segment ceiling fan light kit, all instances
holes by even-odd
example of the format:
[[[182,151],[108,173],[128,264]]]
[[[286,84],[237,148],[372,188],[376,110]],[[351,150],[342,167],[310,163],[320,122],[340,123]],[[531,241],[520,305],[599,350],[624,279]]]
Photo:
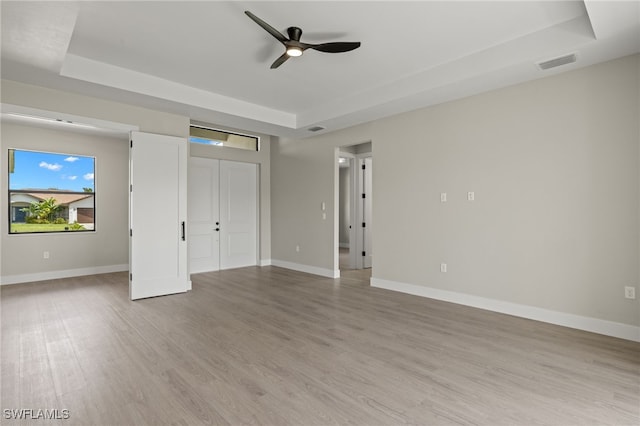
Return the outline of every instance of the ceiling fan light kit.
[[[285,46],[285,53],[275,60],[270,69],[276,69],[291,57],[300,57],[306,49],[311,49],[327,53],[341,53],[350,51],[358,48],[362,44],[359,42],[333,42],[317,44],[311,44],[300,42],[302,31],[299,27],[289,27],[287,30],[288,38],[279,31],[249,11],[245,11],[245,14]]]
[[[301,56],[303,52],[302,49],[301,49],[297,47],[288,47],[286,51],[287,55],[291,57],[296,57]]]

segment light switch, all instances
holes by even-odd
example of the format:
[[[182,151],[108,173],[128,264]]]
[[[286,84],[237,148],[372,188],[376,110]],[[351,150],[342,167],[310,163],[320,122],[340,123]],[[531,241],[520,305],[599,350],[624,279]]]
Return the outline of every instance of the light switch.
[[[470,201],[474,201],[475,199],[475,193],[473,192],[468,192],[467,197],[469,202]]]
[[[321,205],[321,210],[324,211],[326,210],[326,206],[325,202],[322,202]]]
[[[446,202],[447,200],[447,193],[444,192],[440,194],[440,198],[441,202]]]

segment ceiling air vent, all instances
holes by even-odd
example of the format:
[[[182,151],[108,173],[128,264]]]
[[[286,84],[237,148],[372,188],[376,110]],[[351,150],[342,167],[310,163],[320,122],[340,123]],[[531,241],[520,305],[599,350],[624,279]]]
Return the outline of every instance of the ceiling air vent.
[[[546,61],[538,63],[538,67],[542,70],[546,70],[563,65],[574,63],[576,60],[576,53],[566,55]]]
[[[315,126],[308,128],[308,131],[314,132],[318,132],[318,131],[326,129],[324,128],[326,127],[318,126]]]

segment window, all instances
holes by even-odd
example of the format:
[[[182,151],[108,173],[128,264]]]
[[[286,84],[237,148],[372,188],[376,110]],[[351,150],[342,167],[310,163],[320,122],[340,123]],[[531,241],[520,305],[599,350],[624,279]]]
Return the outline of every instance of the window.
[[[9,234],[95,231],[95,158],[85,156],[9,149],[8,173],[9,191]]]
[[[245,135],[192,125],[190,128],[190,142],[195,143],[214,146],[236,148],[255,151],[259,151],[259,138],[254,136]]]

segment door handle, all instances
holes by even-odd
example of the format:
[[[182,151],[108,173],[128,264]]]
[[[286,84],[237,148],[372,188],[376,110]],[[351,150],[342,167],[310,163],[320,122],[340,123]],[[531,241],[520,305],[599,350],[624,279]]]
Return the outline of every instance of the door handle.
[[[219,231],[221,229],[219,228],[215,228],[215,231]]]
[[[186,240],[185,229],[185,223],[183,220],[181,223],[181,237],[182,241],[184,241]]]

